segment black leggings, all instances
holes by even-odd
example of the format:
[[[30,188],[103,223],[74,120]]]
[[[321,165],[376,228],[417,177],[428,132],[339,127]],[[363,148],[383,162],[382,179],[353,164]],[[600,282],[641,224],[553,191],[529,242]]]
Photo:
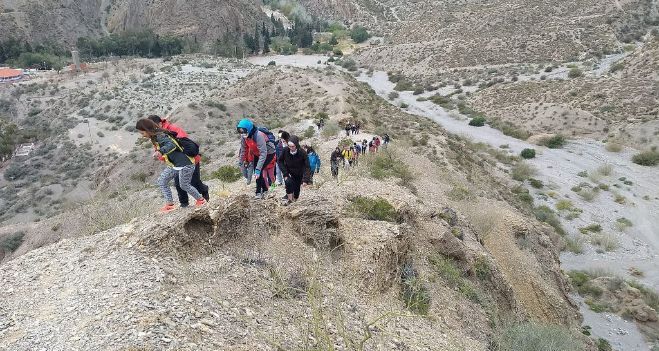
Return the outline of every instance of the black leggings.
[[[265,171],[266,167],[271,163],[275,156],[274,152],[273,154],[268,154],[265,160],[261,174],[256,181],[256,194],[267,192],[269,189],[269,185],[273,183],[275,179],[269,179],[269,173]],[[258,163],[258,158],[254,158],[254,167],[255,171]],[[268,177],[267,182],[264,177]]]
[[[204,199],[209,200],[209,191],[208,187],[202,181],[200,177],[200,165],[201,164],[197,163],[192,177],[191,184],[203,197]],[[186,206],[189,204],[189,200],[188,193],[180,187],[179,182],[179,177],[174,177],[176,190],[178,195],[179,201],[182,206]]]
[[[298,199],[300,195],[301,188],[302,182],[302,176],[297,177],[293,175],[289,175],[285,182],[285,186],[287,195],[293,194],[294,198],[294,199]]]

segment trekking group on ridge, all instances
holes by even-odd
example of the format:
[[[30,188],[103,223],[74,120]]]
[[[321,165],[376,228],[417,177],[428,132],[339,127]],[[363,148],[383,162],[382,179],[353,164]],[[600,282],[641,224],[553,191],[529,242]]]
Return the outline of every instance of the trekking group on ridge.
[[[240,137],[240,148],[237,161],[248,185],[254,180],[256,187],[255,199],[263,199],[267,197],[271,188],[284,185],[286,194],[281,200],[283,205],[287,205],[298,200],[302,189],[306,186],[313,184],[313,176],[321,170],[321,158],[310,145],[300,145],[300,138],[280,129],[277,137],[265,127],[260,127],[248,119],[241,119],[235,127]],[[195,199],[195,206],[203,206],[209,199],[209,187],[202,182],[200,169],[201,157],[199,145],[189,138],[187,133],[180,127],[156,115],[136,121],[136,128],[141,135],[150,140],[154,148],[153,157],[163,162],[166,166],[156,181],[166,203],[160,212],[168,212],[176,209],[170,184],[173,179],[181,207],[189,207],[189,195]],[[336,179],[341,165],[345,168],[356,166],[360,155],[364,155],[367,150],[375,153],[382,144],[385,148],[389,141],[389,137],[386,133],[382,139],[375,137],[370,141],[365,140],[334,149],[330,158],[332,176]],[[351,127],[346,127],[346,134],[359,133],[360,124],[347,124]],[[319,123],[321,129],[324,123]]]

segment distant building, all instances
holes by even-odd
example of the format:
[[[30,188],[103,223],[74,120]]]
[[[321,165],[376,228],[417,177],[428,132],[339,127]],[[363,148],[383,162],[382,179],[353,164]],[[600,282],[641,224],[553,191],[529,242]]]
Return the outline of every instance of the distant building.
[[[0,67],[0,82],[9,82],[18,81],[22,79],[24,75],[23,71],[19,69],[13,69],[5,67]]]

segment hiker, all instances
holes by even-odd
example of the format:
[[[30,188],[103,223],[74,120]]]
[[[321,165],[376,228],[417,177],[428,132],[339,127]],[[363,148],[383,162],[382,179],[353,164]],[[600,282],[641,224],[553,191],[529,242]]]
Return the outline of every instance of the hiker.
[[[365,155],[367,151],[368,145],[368,141],[365,139],[363,139],[361,148],[363,156],[364,155]]]
[[[343,156],[340,148],[337,146],[335,150],[332,153],[330,158],[331,168],[331,172],[333,177],[336,178],[338,177],[340,163],[343,162]]]
[[[279,138],[276,143],[276,155],[277,159],[279,159],[283,150],[287,145],[290,134],[283,130],[279,130],[278,133]],[[283,185],[283,177],[280,169],[278,163],[276,163],[276,180],[277,178],[276,185]]]
[[[389,144],[390,140],[390,137],[386,132],[383,137],[383,144],[385,148]]]
[[[316,125],[317,125],[319,131],[321,131],[324,126],[325,122],[324,124],[324,119],[320,119],[317,123]]]
[[[350,126],[351,132],[351,134],[354,135],[356,134],[356,126],[357,125],[353,124]]]
[[[310,170],[310,175],[309,184],[313,184],[313,178],[314,174],[319,173],[320,173],[321,163],[320,157],[319,156],[311,146],[305,146],[304,149],[307,154],[307,156],[309,160]]]
[[[136,128],[144,138],[149,138],[156,147],[158,152],[167,166],[161,173],[158,179],[157,184],[161,190],[165,201],[165,205],[160,212],[169,212],[175,209],[172,193],[168,183],[174,178],[178,178],[180,187],[188,194],[192,195],[196,201],[195,206],[205,205],[206,201],[202,195],[196,188],[191,185],[191,181],[196,167],[193,156],[187,155],[180,143],[181,139],[177,139],[173,132],[160,128],[156,123],[149,119],[140,119],[136,124]]]
[[[209,200],[209,188],[202,182],[200,175],[200,171],[201,155],[194,155],[195,169],[192,177],[191,184],[198,192],[202,194],[203,198],[207,201]],[[187,133],[180,127],[156,115],[150,115],[148,119],[156,123],[160,128],[174,133],[174,137],[180,139],[184,138],[189,139]],[[179,178],[175,176],[175,186],[181,207],[185,208],[189,206],[189,197],[187,192],[180,187],[179,182]],[[156,157],[162,161],[163,161],[162,155]],[[156,147],[154,143],[154,148]]]
[[[287,146],[283,151],[281,157],[278,161],[281,170],[284,177],[287,197],[281,202],[285,206],[295,201],[297,201],[300,195],[302,185],[309,185],[311,178],[311,170],[308,157],[305,151],[300,148],[299,139],[296,135],[291,135],[288,142]]]
[[[346,136],[349,137],[350,135],[351,127],[351,123],[349,122],[347,122],[345,126],[345,128]]]
[[[360,134],[361,126],[361,122],[357,122],[356,127],[356,134]]]
[[[351,164],[352,166],[356,167],[358,163],[358,158],[359,153],[357,152],[356,151],[354,147],[351,147],[350,149],[352,157]]]
[[[239,156],[240,161],[246,158],[245,153],[250,153],[253,157],[254,173],[253,177],[256,181],[256,199],[264,199],[270,186],[275,180],[276,147],[274,135],[265,128],[256,126],[253,122],[248,119],[241,119],[236,126],[237,131],[241,136],[241,146]]]
[[[344,159],[344,167],[348,168],[349,166],[353,166],[352,165],[354,150],[352,152],[351,150],[348,146],[344,146],[344,151],[343,149],[342,155]]]
[[[375,138],[374,136],[372,140],[368,142],[368,147],[369,153],[373,153],[376,152],[375,145]]]
[[[375,139],[375,143],[376,151],[376,153],[381,145],[381,141],[380,137],[376,137]]]
[[[353,145],[354,150],[357,155],[361,155],[362,153],[362,148],[360,143],[355,142]]]

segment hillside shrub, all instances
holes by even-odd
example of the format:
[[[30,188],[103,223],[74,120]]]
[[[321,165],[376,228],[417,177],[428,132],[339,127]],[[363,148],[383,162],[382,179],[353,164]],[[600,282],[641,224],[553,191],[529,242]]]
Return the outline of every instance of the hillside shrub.
[[[311,126],[309,126],[305,131],[303,135],[305,139],[308,139],[314,136],[315,134],[315,127]]]
[[[524,181],[535,175],[537,171],[533,166],[525,162],[520,161],[513,167],[511,171],[511,175],[514,180],[520,181]]]
[[[536,154],[536,152],[534,149],[526,148],[521,151],[520,156],[525,159],[530,159],[535,158]]]
[[[220,180],[227,183],[232,183],[238,180],[242,176],[241,172],[239,168],[234,166],[226,165],[222,166],[216,171],[212,173],[212,177]]]
[[[480,127],[485,125],[486,119],[482,116],[477,116],[473,118],[472,118],[469,123],[470,126]]]
[[[427,289],[419,278],[418,273],[412,266],[411,263],[406,263],[401,271],[401,297],[405,304],[405,306],[413,312],[422,315],[426,315],[429,309],[431,300]]]
[[[540,221],[548,224],[554,228],[557,233],[564,236],[566,233],[565,229],[562,226],[558,217],[552,209],[548,207],[543,205],[538,207],[533,210],[534,216]]]
[[[637,164],[644,166],[656,166],[659,162],[659,152],[656,150],[651,150],[647,151],[641,152],[632,157],[632,161]]]
[[[582,77],[583,75],[583,73],[581,69],[574,67],[569,70],[568,75],[569,78],[575,78]]]
[[[1,248],[7,251],[12,252],[16,250],[23,243],[24,237],[26,233],[24,231],[20,231],[7,236],[0,241],[0,248]]]
[[[616,153],[622,151],[623,148],[621,144],[614,142],[607,142],[605,148],[607,151]]]
[[[361,26],[355,26],[352,30],[350,34],[351,37],[355,43],[361,43],[367,40],[370,36],[370,35],[366,29],[367,28],[365,28]]]
[[[415,178],[407,165],[391,151],[387,149],[384,150],[380,151],[374,155],[370,155],[366,160],[370,173],[373,178],[381,180],[390,177],[399,178],[403,184],[409,184]]]
[[[579,340],[578,336],[565,327],[557,325],[542,325],[531,323],[524,323],[504,328],[499,336],[497,337],[495,350],[500,351],[572,351],[585,349],[583,342]]]
[[[539,144],[543,146],[545,146],[552,149],[560,148],[564,146],[566,142],[566,140],[564,136],[560,134],[558,134],[553,136],[544,138],[540,140]]]
[[[337,122],[329,120],[326,120],[325,124],[322,129],[321,133],[324,138],[330,138],[336,136],[340,131],[341,130]]]
[[[371,198],[360,196],[358,196],[351,199],[350,200],[352,204],[349,208],[350,212],[368,220],[384,221],[391,222],[397,222],[399,218],[398,212],[395,209],[387,200],[379,197],[375,198]]]

